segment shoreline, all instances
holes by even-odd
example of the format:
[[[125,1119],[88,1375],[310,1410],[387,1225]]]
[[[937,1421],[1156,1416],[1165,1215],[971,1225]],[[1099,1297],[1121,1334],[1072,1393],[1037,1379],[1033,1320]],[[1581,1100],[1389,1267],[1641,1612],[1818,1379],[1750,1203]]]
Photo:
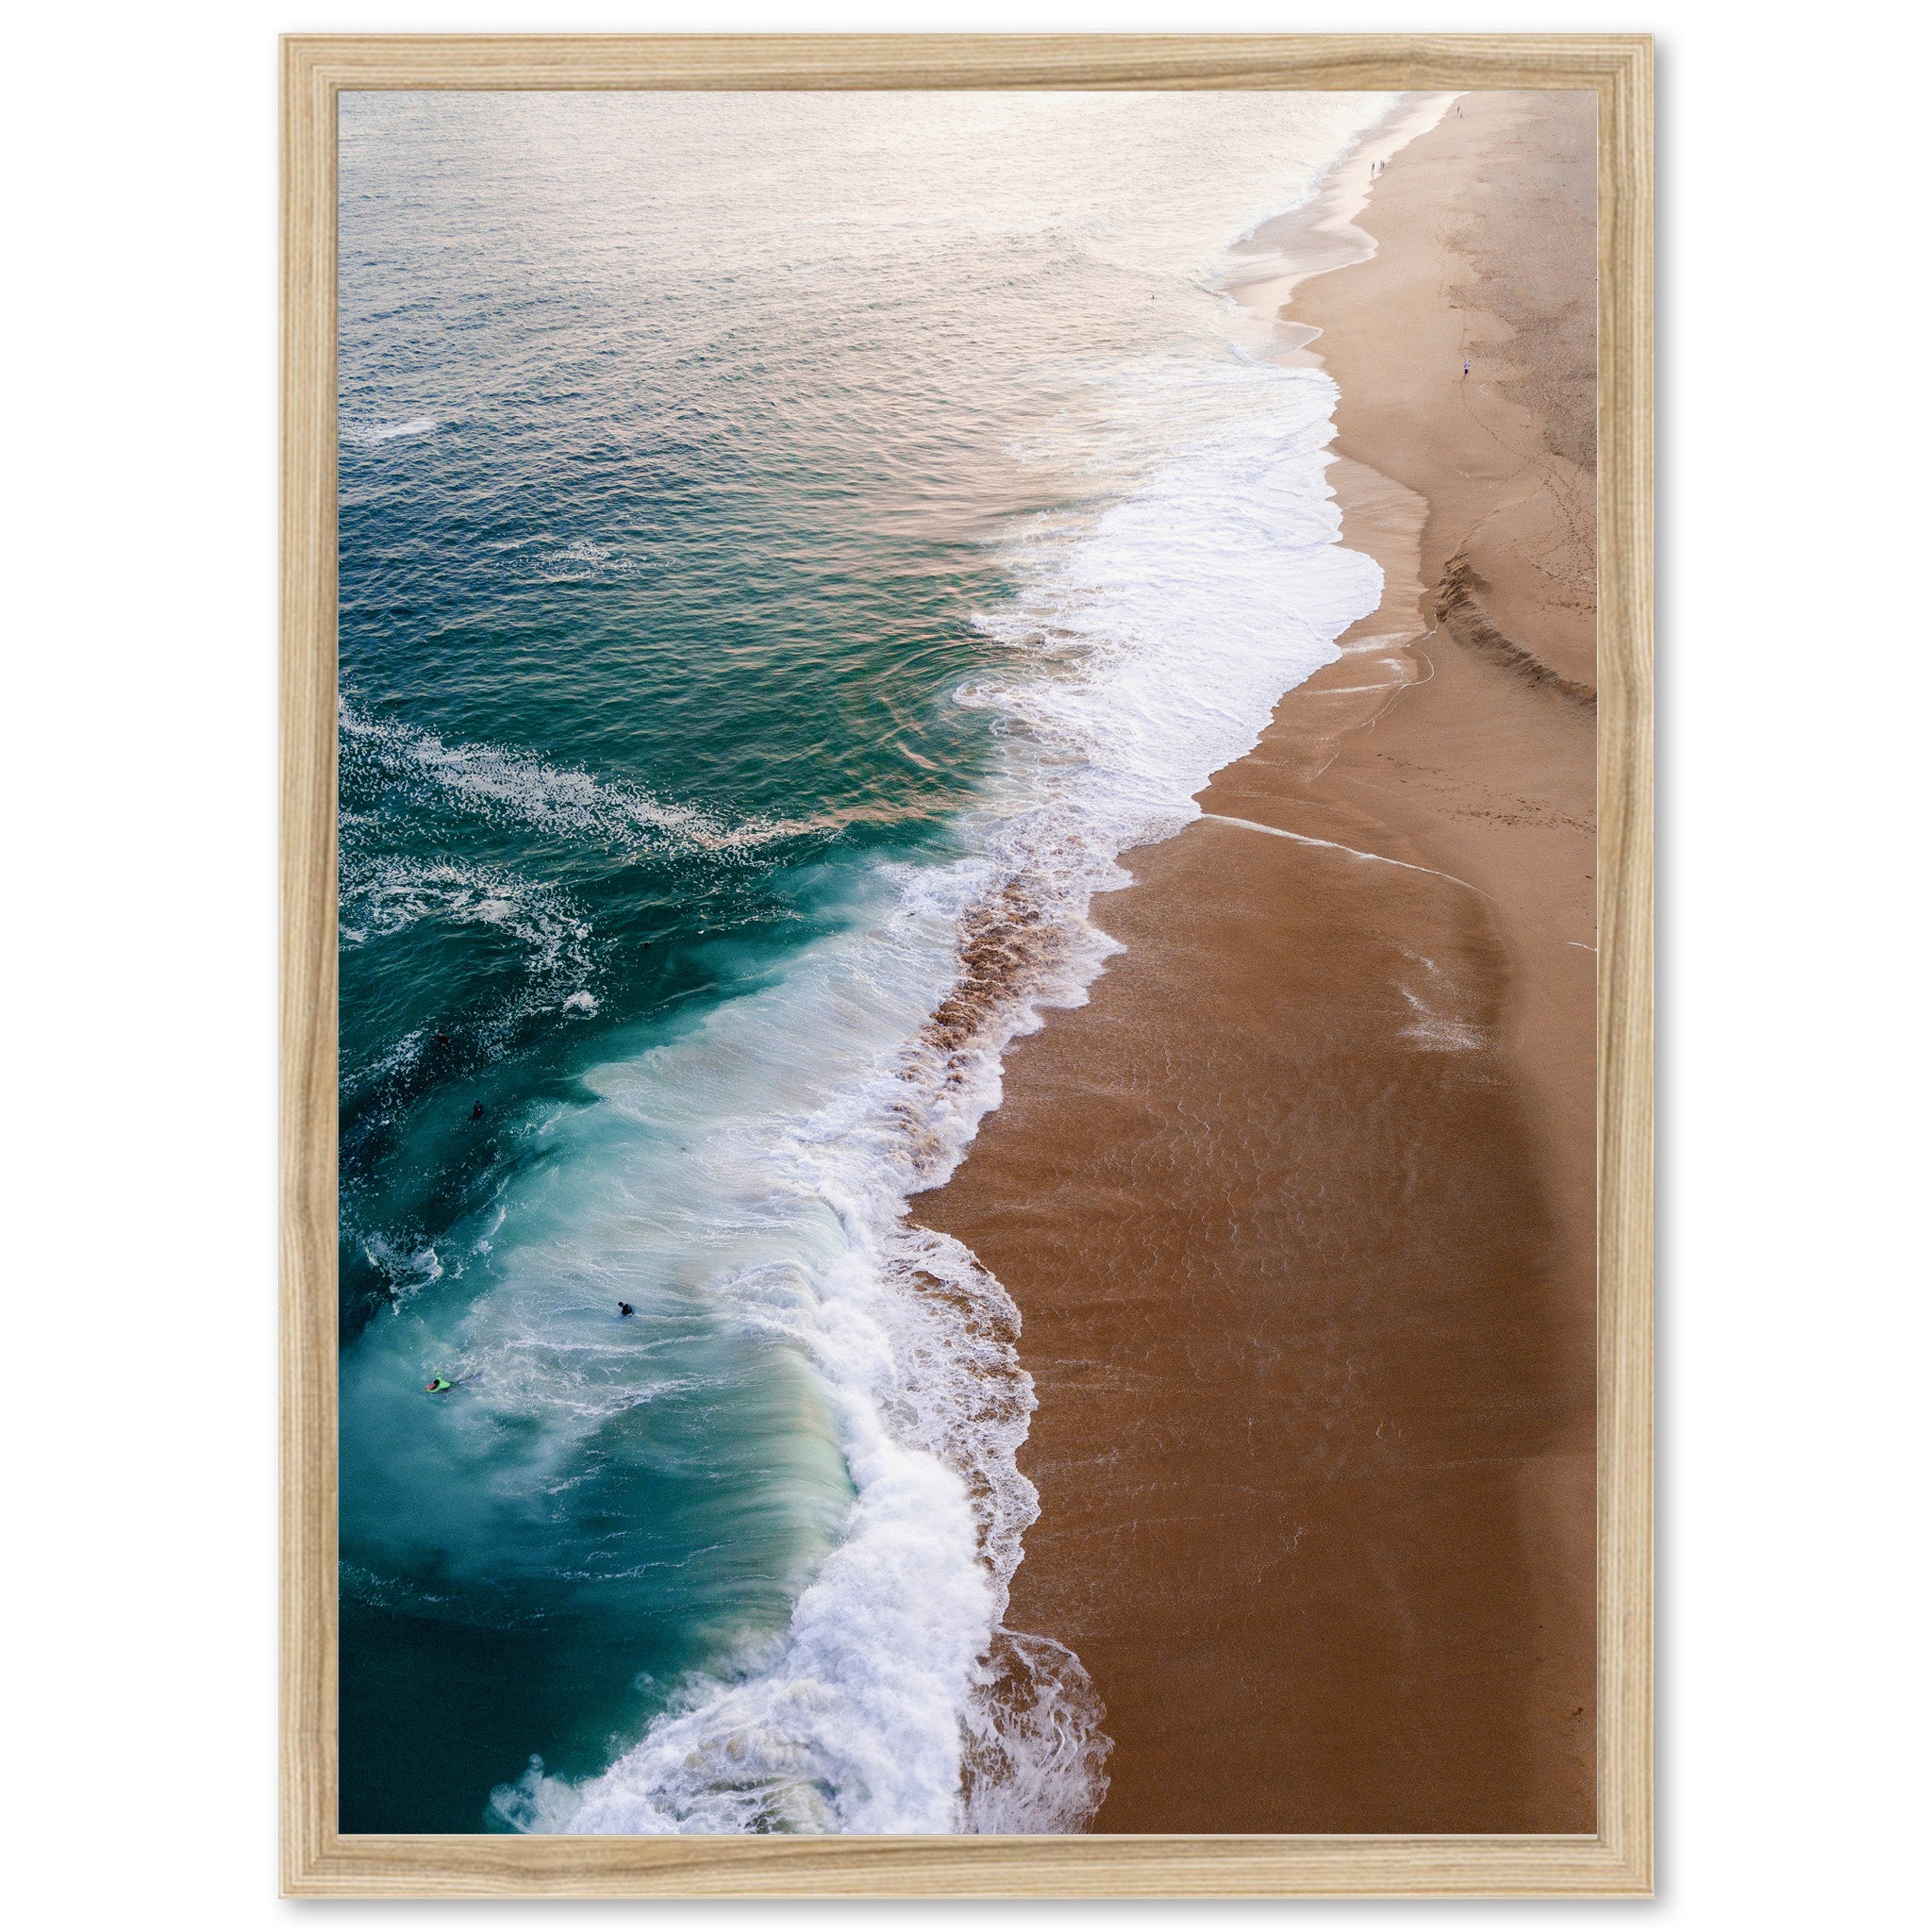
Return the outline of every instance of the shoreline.
[[[1095,903],[1095,920],[1124,944],[1080,1007],[1008,1048],[1004,1097],[952,1181],[917,1198],[915,1219],[971,1246],[1014,1297],[1041,1404],[1020,1462],[1041,1494],[1008,1621],[1070,1645],[1108,1707],[1112,1788],[1091,1828],[1103,1831],[1588,1831],[1593,1827],[1593,461],[1578,315],[1594,318],[1590,225],[1553,220],[1593,185],[1592,134],[1565,96],[1471,95],[1396,144],[1373,189],[1346,178],[1251,238],[1239,300],[1288,312],[1285,360],[1320,361],[1341,386],[1333,485],[1348,546],[1384,568],[1383,605],[1343,635],[1340,659],[1283,697],[1259,744],[1198,793],[1203,819],[1123,860],[1135,883]],[[1350,157],[1357,175],[1378,158],[1389,123]]]

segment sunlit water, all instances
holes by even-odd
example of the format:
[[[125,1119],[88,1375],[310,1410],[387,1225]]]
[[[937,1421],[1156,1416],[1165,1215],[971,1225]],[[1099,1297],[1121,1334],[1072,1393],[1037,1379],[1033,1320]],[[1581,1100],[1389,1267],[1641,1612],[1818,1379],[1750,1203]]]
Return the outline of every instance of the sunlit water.
[[[342,1825],[345,1830],[1079,1830],[1104,1790],[1105,1721],[1075,1657],[1001,1624],[1035,1498],[1013,1464],[1032,1404],[1010,1301],[963,1248],[908,1227],[906,1200],[948,1174],[998,1093],[999,1051],[1048,1004],[1078,1000],[1107,952],[1085,909],[1123,847],[1178,828],[1208,773],[1250,747],[1274,702],[1377,597],[1374,566],[1341,549],[1324,474],[1334,391],[1321,374],[1271,362],[1269,327],[1217,291],[1230,243],[1294,203],[1391,103],[1366,95],[761,95],[346,94],[341,108]]]

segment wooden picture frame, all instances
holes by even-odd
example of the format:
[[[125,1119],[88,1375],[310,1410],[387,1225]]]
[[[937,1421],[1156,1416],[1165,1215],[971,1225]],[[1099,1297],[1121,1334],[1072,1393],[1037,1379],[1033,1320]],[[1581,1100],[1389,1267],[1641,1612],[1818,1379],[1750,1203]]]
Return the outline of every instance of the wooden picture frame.
[[[990,1896],[1570,1895],[1646,1893],[1652,1885],[1652,50],[1648,36],[294,36],[282,48],[281,1888],[289,1896],[953,1895]],[[344,89],[1591,89],[1599,99],[1598,1829],[1591,1836],[909,1838],[344,1837],[337,1829],[336,97]]]

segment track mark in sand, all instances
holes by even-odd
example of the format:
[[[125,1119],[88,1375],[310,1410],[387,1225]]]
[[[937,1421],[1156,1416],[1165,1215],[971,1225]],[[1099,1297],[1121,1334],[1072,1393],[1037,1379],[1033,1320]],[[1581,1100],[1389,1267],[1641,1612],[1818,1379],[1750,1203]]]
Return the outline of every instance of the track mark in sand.
[[[1505,635],[1491,620],[1480,593],[1488,585],[1462,550],[1449,559],[1433,596],[1439,628],[1445,628],[1462,643],[1510,667],[1528,680],[1594,712],[1598,695],[1593,686],[1563,676],[1529,649]]]

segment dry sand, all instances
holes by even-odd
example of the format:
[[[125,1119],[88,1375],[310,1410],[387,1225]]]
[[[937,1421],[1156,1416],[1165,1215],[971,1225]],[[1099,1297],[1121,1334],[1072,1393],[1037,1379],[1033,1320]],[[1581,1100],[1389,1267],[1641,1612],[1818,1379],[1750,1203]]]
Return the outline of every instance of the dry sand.
[[[1261,744],[1201,794],[1208,819],[1127,860],[1135,885],[1096,904],[1097,920],[1124,944],[1083,1007],[1009,1052],[1005,1096],[954,1182],[918,1203],[919,1217],[971,1244],[1018,1301],[1041,1404],[1021,1462],[1042,1495],[1008,1621],[1072,1645],[1107,1705],[1112,1786],[1094,1828],[1119,1832],[1586,1832],[1593,1828],[1594,353],[1593,96],[1474,94],[1392,157],[1358,219],[1378,252],[1297,286],[1289,311],[1338,381],[1343,541],[1376,555],[1389,578],[1384,608],[1347,635],[1343,659],[1284,699]]]

